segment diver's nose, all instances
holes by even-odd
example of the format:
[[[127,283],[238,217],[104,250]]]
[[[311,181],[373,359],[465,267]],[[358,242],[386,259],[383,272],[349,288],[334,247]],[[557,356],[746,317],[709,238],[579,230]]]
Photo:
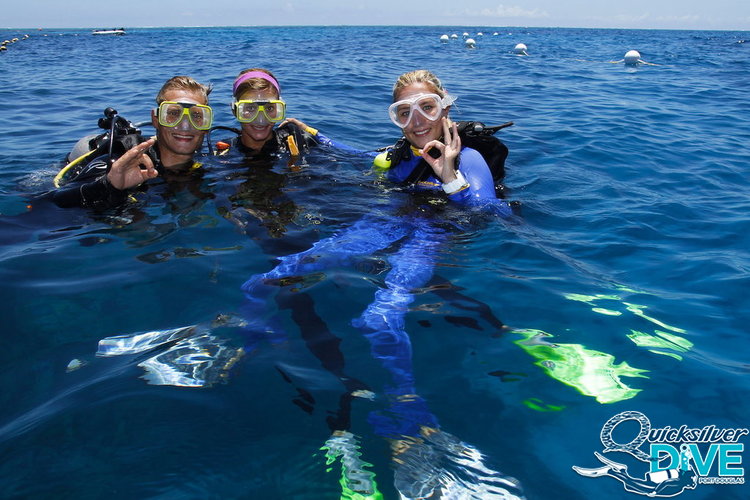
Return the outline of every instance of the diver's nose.
[[[265,114],[263,111],[259,111],[258,115],[256,118],[253,122],[254,123],[252,124],[264,126],[262,125],[267,125],[270,123]]]
[[[411,118],[410,123],[413,127],[418,127],[423,125],[428,122],[428,119],[421,113],[415,110],[412,114]]]
[[[192,125],[189,120],[187,116],[183,116],[182,120],[179,123],[176,128],[179,130],[184,131],[190,130],[192,127]]]

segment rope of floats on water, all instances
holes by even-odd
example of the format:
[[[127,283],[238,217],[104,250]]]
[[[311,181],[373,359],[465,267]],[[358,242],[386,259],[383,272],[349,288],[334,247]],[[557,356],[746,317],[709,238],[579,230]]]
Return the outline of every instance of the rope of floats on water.
[[[628,50],[621,60],[610,62],[617,63],[623,63],[629,66],[635,66],[640,64],[651,65],[656,65],[645,61],[641,58],[640,53],[636,50]],[[25,34],[21,39],[17,37],[0,42],[0,52],[7,50],[8,46],[19,41],[29,38],[29,34]],[[521,56],[529,56],[528,47],[523,43],[517,43],[511,51],[515,54]],[[463,33],[464,44],[466,48],[475,49],[477,44],[476,40],[470,36],[468,32]],[[448,43],[449,41],[459,39],[457,34],[448,35],[443,33],[440,38],[441,43]],[[478,32],[475,37],[480,37],[484,36],[483,32]],[[740,40],[736,42],[741,44],[746,42],[746,40]],[[492,36],[498,36],[499,32],[494,32]]]
[[[640,64],[651,65],[656,65],[642,60],[640,53],[636,50],[628,50],[622,59],[617,61],[609,61],[615,63],[623,63],[629,66],[635,66]],[[527,44],[519,43],[513,47],[512,53],[521,56],[529,56]],[[475,38],[472,38],[467,32],[463,32],[463,38],[465,47],[469,49],[475,49],[477,45]],[[448,43],[452,40],[456,40],[460,37],[455,33],[451,35],[444,34],[440,36],[440,43]],[[476,38],[484,36],[484,35],[481,31],[476,34]],[[498,36],[499,32],[494,32],[492,36]]]
[[[7,39],[1,42],[0,43],[0,52],[8,50],[8,46],[25,39],[29,38],[29,34],[24,34],[22,38],[15,37],[11,39]]]

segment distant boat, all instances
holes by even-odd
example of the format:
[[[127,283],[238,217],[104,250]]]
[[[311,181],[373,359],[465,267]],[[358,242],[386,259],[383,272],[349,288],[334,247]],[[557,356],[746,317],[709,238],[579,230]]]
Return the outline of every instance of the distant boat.
[[[125,29],[123,28],[114,28],[112,29],[102,29],[94,30],[93,29],[92,34],[97,35],[124,35],[125,33]]]

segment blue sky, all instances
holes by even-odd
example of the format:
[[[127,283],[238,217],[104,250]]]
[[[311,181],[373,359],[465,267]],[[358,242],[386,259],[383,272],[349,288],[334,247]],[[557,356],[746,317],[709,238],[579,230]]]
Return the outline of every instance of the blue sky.
[[[330,25],[415,25],[588,27],[621,28],[712,29],[750,30],[750,0],[623,0],[619,2],[596,0],[509,0],[502,2],[495,0],[446,1],[440,0],[384,0],[367,2],[358,0],[281,0],[275,1],[237,0],[76,0],[69,2],[54,0],[11,0],[5,4],[0,21],[0,27],[23,28],[62,28],[174,26]]]

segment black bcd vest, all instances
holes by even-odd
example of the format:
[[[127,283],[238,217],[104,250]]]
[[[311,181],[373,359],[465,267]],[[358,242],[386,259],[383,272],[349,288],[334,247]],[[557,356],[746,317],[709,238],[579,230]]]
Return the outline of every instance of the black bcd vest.
[[[507,146],[493,134],[504,128],[511,126],[514,122],[508,122],[498,126],[488,127],[481,122],[475,121],[460,121],[456,123],[462,145],[474,149],[480,153],[488,165],[491,172],[498,196],[502,198],[503,187],[502,182],[505,176],[505,162],[509,152]],[[388,151],[387,159],[391,161],[391,167],[398,165],[401,161],[408,158],[410,146],[408,141],[403,137]],[[422,160],[403,183],[410,185],[427,179],[433,171],[426,162]]]

